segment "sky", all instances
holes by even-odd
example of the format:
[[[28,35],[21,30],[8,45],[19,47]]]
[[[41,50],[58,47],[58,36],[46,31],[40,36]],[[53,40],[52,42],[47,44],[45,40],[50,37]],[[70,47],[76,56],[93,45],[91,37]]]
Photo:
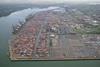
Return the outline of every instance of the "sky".
[[[77,3],[82,2],[80,3],[85,2],[100,2],[100,0],[0,0],[0,3],[31,3],[35,4],[38,3],[36,4],[41,3],[60,3],[71,2],[76,2]]]

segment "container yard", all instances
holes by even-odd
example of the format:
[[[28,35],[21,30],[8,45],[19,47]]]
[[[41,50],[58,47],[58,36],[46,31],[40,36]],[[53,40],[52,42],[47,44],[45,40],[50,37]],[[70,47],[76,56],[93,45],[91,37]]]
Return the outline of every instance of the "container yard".
[[[17,34],[13,34],[10,41],[9,40],[9,45],[10,59],[13,60],[59,60],[76,59],[100,59],[100,35],[94,34],[81,34],[76,31],[75,32],[75,28],[80,28],[84,26],[85,25],[85,21],[84,24],[80,22],[79,18],[85,17],[79,13],[77,15],[79,16],[76,18],[75,19],[74,14],[71,13],[71,9],[67,8],[66,9],[50,10],[46,11],[42,11],[35,14],[33,18],[31,15],[31,20],[29,17],[29,21],[27,18],[27,21],[19,27],[20,26],[15,27],[14,25],[15,31],[13,32]],[[20,30],[21,31],[16,31],[16,30]],[[69,11],[66,11],[67,10]]]

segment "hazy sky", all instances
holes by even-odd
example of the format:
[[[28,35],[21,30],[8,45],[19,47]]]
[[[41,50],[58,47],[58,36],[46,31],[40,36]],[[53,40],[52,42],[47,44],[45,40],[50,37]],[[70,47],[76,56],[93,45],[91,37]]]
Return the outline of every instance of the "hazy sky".
[[[45,2],[52,3],[58,3],[71,2],[95,2],[96,1],[100,2],[100,0],[0,0],[0,3],[47,3]]]

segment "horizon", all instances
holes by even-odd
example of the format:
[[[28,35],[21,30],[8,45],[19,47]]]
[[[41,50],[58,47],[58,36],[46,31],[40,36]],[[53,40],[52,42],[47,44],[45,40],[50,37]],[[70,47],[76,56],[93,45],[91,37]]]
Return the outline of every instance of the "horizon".
[[[89,3],[100,3],[100,1],[98,0],[90,0],[92,1],[86,0],[80,0],[82,1],[78,0],[69,0],[71,1],[67,0],[40,0],[42,1],[38,0],[33,0],[35,1],[31,0],[25,0],[27,1],[21,0],[4,0],[2,1],[0,0],[0,4],[57,4],[66,3],[70,3],[74,4],[75,2],[75,4],[80,3],[84,3],[82,4]]]

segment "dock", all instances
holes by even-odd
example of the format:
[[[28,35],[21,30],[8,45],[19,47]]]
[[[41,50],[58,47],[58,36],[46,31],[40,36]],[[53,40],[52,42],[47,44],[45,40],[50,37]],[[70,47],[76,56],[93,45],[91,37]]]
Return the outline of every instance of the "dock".
[[[73,16],[69,15],[71,14],[67,12],[68,11],[63,12],[51,10],[47,10],[49,11],[42,11],[35,14],[33,18],[31,15],[31,19],[27,20],[23,26],[24,27],[21,27],[20,31],[17,32],[19,33],[14,34],[9,42],[9,46],[10,58],[12,60],[61,60],[84,59],[100,59],[100,43],[97,42],[100,40],[100,35],[94,34],[80,34],[74,30],[75,28],[74,26],[76,25],[77,27],[78,22],[77,24],[75,17],[73,20]],[[92,40],[91,42],[91,38],[95,38],[95,40]],[[91,43],[94,42],[94,44]]]

